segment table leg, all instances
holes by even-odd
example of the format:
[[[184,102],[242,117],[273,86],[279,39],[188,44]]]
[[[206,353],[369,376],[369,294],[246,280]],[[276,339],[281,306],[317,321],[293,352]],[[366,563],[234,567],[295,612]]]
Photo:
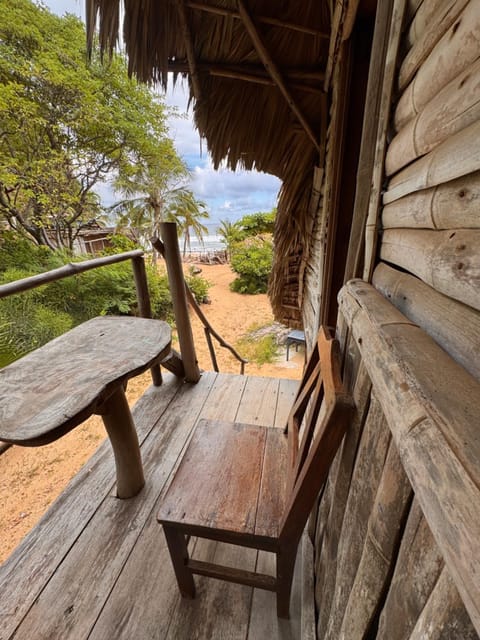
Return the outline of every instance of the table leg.
[[[117,479],[117,497],[124,499],[137,495],[145,484],[138,438],[123,387],[119,387],[104,403],[101,412],[102,418],[113,448],[115,460]]]

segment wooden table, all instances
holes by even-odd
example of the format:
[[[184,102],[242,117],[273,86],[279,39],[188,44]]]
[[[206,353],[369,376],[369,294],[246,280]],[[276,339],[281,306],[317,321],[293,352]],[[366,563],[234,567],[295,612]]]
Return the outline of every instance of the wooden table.
[[[168,323],[143,318],[106,316],[92,319],[64,334],[8,366],[0,370],[0,441],[26,446],[38,446],[50,443],[70,431],[93,414],[101,414],[114,451],[117,474],[117,494],[121,499],[135,496],[145,484],[137,436],[124,389],[127,380],[143,372],[166,357],[170,351],[171,333]]]

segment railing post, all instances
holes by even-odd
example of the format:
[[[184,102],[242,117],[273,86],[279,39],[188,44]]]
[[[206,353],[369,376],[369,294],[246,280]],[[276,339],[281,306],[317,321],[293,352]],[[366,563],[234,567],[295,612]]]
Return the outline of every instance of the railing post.
[[[200,372],[196,356],[188,309],[184,279],[178,241],[176,224],[172,222],[165,222],[160,224],[160,229],[165,251],[165,259],[172,298],[181,354],[184,367],[186,380],[190,382],[197,382],[200,378]]]
[[[138,310],[141,317],[148,318],[152,317],[150,298],[148,288],[144,257],[142,256],[137,256],[132,258],[132,266],[138,302]],[[162,383],[162,376],[159,364],[155,364],[151,369],[152,382],[156,386],[160,386]]]

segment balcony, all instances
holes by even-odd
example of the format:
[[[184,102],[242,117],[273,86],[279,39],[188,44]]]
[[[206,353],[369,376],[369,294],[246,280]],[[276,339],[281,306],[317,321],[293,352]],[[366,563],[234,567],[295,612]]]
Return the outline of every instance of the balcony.
[[[2,609],[0,616],[0,638],[67,638],[71,639],[140,638],[239,638],[302,638],[301,625],[308,626],[309,609],[301,597],[302,570],[298,560],[289,620],[279,620],[276,615],[275,594],[196,576],[197,596],[193,601],[182,599],[178,591],[161,527],[156,521],[157,504],[167,487],[199,418],[232,420],[283,428],[299,381],[206,372],[197,384],[184,383],[168,373],[161,387],[151,386],[134,407],[133,414],[140,443],[146,483],[139,495],[129,500],[115,498],[115,466],[110,444],[105,442],[71,482],[68,487],[0,569]],[[196,545],[196,557],[246,569],[272,572],[273,556],[265,552],[191,539],[190,545]]]

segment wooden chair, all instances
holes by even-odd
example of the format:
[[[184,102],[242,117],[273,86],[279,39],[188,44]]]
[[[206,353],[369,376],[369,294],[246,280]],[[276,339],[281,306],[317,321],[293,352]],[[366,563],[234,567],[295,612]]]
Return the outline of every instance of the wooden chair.
[[[193,598],[195,594],[193,573],[274,591],[277,595],[277,615],[288,619],[291,587],[298,543],[307,520],[348,424],[353,405],[341,382],[338,343],[321,329],[291,410],[285,430],[254,425],[207,420],[200,420],[191,441],[160,507],[158,518],[163,527],[180,591],[182,596]],[[276,553],[276,577],[203,562],[189,557],[187,543],[191,535]]]

